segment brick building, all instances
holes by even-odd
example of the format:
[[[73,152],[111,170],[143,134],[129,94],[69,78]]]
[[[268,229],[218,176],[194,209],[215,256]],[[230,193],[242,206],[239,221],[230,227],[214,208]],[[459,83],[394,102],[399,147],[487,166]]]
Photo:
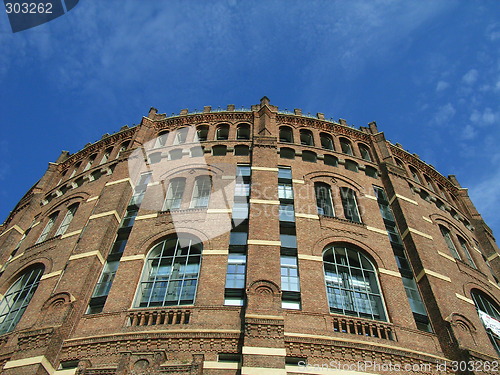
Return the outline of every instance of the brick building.
[[[342,120],[330,122],[320,113],[315,117],[280,111],[265,98],[249,109],[205,110],[168,117],[153,108],[139,125],[111,134],[71,155],[65,151],[26,194],[0,228],[0,364],[3,374],[284,374],[439,374],[468,373],[464,361],[471,361],[473,373],[496,373],[500,346],[499,250],[490,230],[454,176],[445,177],[414,155],[387,141],[374,122],[357,130]]]

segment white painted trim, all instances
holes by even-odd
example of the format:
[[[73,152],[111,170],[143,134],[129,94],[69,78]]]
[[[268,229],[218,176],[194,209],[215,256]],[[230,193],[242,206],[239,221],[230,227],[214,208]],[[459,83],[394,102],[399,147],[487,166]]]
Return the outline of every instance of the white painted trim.
[[[251,166],[251,170],[266,171],[274,172],[278,172],[279,170],[278,168],[272,167],[274,168],[267,167]]]
[[[383,229],[376,228],[369,226],[366,227],[366,228],[371,231],[381,234],[388,236],[386,235],[388,235],[387,230],[383,230]]]
[[[94,251],[87,252],[85,253],[77,254],[70,256],[69,261],[79,259],[85,258],[86,257],[97,256],[99,260],[103,265],[105,261],[101,254],[98,250],[96,250]]]
[[[43,275],[40,279],[40,280],[44,280],[52,277],[57,276],[61,274],[62,274],[62,270],[58,270],[60,271],[56,271]]]
[[[112,210],[114,211],[109,211],[98,214],[93,215],[89,217],[89,221],[90,220],[94,219],[111,215],[114,215],[119,224],[121,221],[121,220],[116,210]]]
[[[281,246],[281,241],[277,241],[261,240],[248,240],[247,243],[249,245],[260,245],[277,246]]]
[[[55,370],[45,356],[36,356],[38,357],[33,357],[15,360],[6,362],[3,368],[6,369],[22,367],[39,364],[43,366],[46,371],[50,374],[54,374]]]
[[[153,213],[151,214],[141,215],[136,217],[135,220],[135,221],[139,220],[143,220],[152,218],[156,218],[158,215],[158,213]]]
[[[142,260],[146,259],[146,256],[143,254],[139,254],[137,255],[133,255],[122,257],[120,258],[120,262],[131,261],[138,260]]]
[[[262,204],[279,205],[280,203],[280,201],[279,200],[275,200],[257,199],[250,199],[249,202],[251,203],[258,204]]]
[[[451,279],[447,276],[442,275],[438,273],[427,269],[424,269],[417,275],[416,280],[418,282],[422,279],[425,274],[432,276],[451,283]]]
[[[432,220],[424,216],[422,216],[422,219],[432,224],[434,222]]]
[[[494,253],[494,254],[488,257],[487,260],[490,261],[494,259],[500,255],[498,253]]]
[[[61,237],[62,239],[76,235],[80,234],[82,231],[82,229],[79,230],[63,234]]]
[[[392,204],[395,199],[398,198],[402,200],[406,201],[415,205],[418,205],[418,202],[409,198],[406,197],[399,194],[396,194],[391,198],[389,203]]]
[[[444,257],[449,260],[456,263],[456,259],[451,256],[447,254],[440,251],[438,251],[438,253],[439,255]]]
[[[18,233],[23,234],[24,234],[24,232],[17,224],[15,225],[14,225],[2,233],[1,232],[0,237],[6,234],[13,229],[17,231]]]
[[[229,253],[227,249],[225,250],[205,250],[205,248],[202,252],[202,255],[228,255],[228,253]]]
[[[100,197],[98,196],[94,196],[94,197],[89,198],[85,201],[87,202],[90,202],[98,199]]]
[[[295,217],[301,218],[305,218],[310,219],[319,220],[319,216],[314,214],[299,213],[295,213]]]
[[[466,297],[458,293],[455,293],[456,297],[468,303],[473,305],[474,307],[475,305],[473,300]]]
[[[273,356],[286,356],[286,348],[282,348],[258,347],[244,346],[242,348],[242,354],[264,355]]]
[[[292,179],[292,182],[298,184],[305,184],[305,181],[301,179]]]
[[[371,199],[377,201],[378,199],[377,197],[370,195],[366,194],[363,196],[369,199]]]
[[[321,256],[317,256],[302,254],[299,253],[298,255],[298,259],[306,260],[317,261],[322,262],[323,260]]]
[[[124,182],[129,182],[130,185],[133,189],[133,185],[132,182],[130,178],[125,178],[123,179],[122,179],[106,183],[105,186],[109,186],[117,184]]]
[[[401,274],[399,272],[385,269],[384,268],[380,268],[378,269],[379,273],[385,274],[396,277],[401,278]]]
[[[421,236],[428,239],[433,240],[433,238],[432,236],[417,230],[413,228],[408,227],[404,232],[402,235],[403,240],[410,232]]]

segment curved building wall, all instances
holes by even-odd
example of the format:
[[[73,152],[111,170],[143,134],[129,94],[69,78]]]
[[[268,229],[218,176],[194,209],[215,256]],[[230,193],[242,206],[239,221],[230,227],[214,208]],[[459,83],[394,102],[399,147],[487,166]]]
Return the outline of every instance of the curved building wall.
[[[499,250],[493,235],[454,176],[445,177],[414,155],[387,141],[374,122],[359,129],[325,120],[323,115],[303,116],[299,110],[284,114],[266,98],[249,110],[212,111],[208,106],[199,114],[183,110],[179,116],[165,117],[152,108],[141,124],[106,136],[71,156],[65,151],[18,204],[1,228],[0,321],[0,361],[4,374],[161,374],[308,374],[335,373],[340,369],[372,374],[458,374],[466,361],[482,364],[471,369],[494,373],[499,354]]]

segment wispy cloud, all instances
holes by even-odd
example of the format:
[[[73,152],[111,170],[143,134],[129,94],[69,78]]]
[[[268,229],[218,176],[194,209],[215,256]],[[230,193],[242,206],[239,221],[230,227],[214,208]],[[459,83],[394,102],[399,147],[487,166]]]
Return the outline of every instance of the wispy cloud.
[[[445,90],[451,85],[448,82],[444,81],[439,81],[436,86],[436,92],[440,92]]]
[[[432,120],[432,122],[438,125],[441,125],[448,124],[451,119],[452,119],[456,112],[456,110],[452,104],[451,103],[447,103],[439,108],[435,114]]]
[[[499,112],[495,112],[490,108],[488,107],[481,111],[477,110],[473,111],[469,118],[471,122],[480,126],[488,126],[500,121],[500,114]]]
[[[478,77],[478,71],[475,69],[471,69],[462,77],[462,81],[467,84],[470,85],[474,84],[477,81]]]

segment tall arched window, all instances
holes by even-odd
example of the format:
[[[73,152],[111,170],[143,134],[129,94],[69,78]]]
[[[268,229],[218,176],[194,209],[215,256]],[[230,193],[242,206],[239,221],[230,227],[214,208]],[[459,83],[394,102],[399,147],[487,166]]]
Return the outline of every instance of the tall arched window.
[[[173,144],[175,145],[184,144],[186,141],[189,129],[188,127],[184,127],[177,129],[175,132],[175,136]]]
[[[223,125],[219,125],[216,130],[216,140],[227,140],[229,137],[229,125],[225,124],[221,124]]]
[[[84,171],[85,171],[89,170],[92,166],[94,162],[97,155],[95,154],[94,154],[90,156],[86,165],[84,169]]]
[[[188,305],[194,303],[199,274],[201,259],[202,246],[199,240],[193,236],[182,234],[177,236],[170,237],[153,247],[148,256],[144,267],[136,302],[136,307],[172,306],[173,305]]]
[[[118,157],[124,152],[127,150],[130,144],[130,141],[126,141],[124,142],[120,145],[119,154],[118,152]]]
[[[180,209],[185,186],[186,178],[173,178],[170,182],[167,193],[163,208],[163,210],[169,210]]]
[[[495,302],[489,297],[483,293],[478,290],[472,290],[471,295],[475,305],[480,318],[486,330],[492,344],[499,356],[500,354],[500,310]]]
[[[342,203],[344,211],[344,215],[346,219],[355,222],[361,223],[361,221],[357,203],[356,196],[355,192],[351,189],[346,187],[341,187],[340,192]]]
[[[108,161],[110,156],[113,149],[112,146],[104,151],[103,156],[100,162],[100,166]]]
[[[37,240],[36,243],[40,243],[46,240],[57,218],[59,212],[55,212],[49,216],[49,219],[41,234]]]
[[[292,128],[291,128],[287,126],[283,126],[279,128],[279,140],[280,142],[293,143],[293,133]]]
[[[248,124],[239,124],[237,128],[237,139],[240,140],[249,140],[250,138],[250,125]]]
[[[314,146],[314,144],[313,135],[311,131],[306,129],[301,129],[300,132],[300,140],[302,145],[310,146]]]
[[[322,148],[330,150],[334,150],[334,146],[332,136],[326,133],[320,133],[320,137],[321,143]]]
[[[154,148],[163,147],[166,145],[169,133],[168,131],[163,131],[158,134],[158,135],[155,142]]]
[[[197,141],[206,141],[208,136],[208,126],[206,125],[202,125],[197,127],[196,135]]]
[[[61,235],[65,233],[75,214],[78,208],[79,205],[80,204],[76,203],[69,206],[64,218],[59,227],[55,235]]]
[[[202,176],[196,177],[191,201],[191,208],[204,208],[208,207],[211,189],[211,178],[207,174]]]
[[[343,153],[353,156],[353,153],[351,143],[348,139],[344,138],[340,138],[340,142],[342,150]]]
[[[325,249],[323,256],[325,279],[328,301],[331,312],[378,320],[386,320],[382,297],[375,268],[372,262],[360,251],[353,247],[342,244],[334,244]]]
[[[318,214],[321,215],[332,217],[334,216],[334,210],[332,202],[331,193],[331,189],[329,185],[325,183],[320,182],[316,182],[314,185],[316,197],[317,206]]]
[[[4,334],[13,330],[21,318],[37,288],[41,277],[44,271],[44,267],[41,265],[40,265],[25,271],[13,284],[7,291],[0,303],[0,334]]]
[[[421,183],[421,181],[418,173],[416,169],[415,168],[410,166],[409,168],[412,176],[413,180],[418,183]]]
[[[371,155],[369,150],[368,146],[367,146],[363,144],[359,144],[359,148],[362,159],[369,161],[372,161]]]

